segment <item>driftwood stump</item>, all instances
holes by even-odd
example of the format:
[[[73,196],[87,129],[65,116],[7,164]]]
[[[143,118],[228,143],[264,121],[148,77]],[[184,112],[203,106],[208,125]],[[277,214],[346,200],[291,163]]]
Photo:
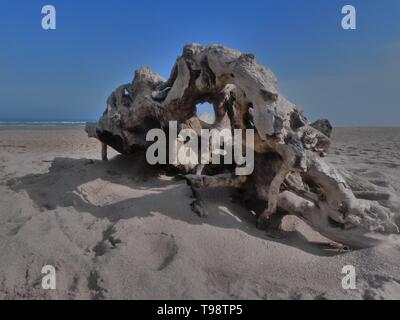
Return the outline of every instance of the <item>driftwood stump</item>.
[[[278,90],[276,78],[271,70],[257,63],[253,54],[246,54],[218,45],[204,46],[193,44],[184,47],[182,55],[178,58],[167,81],[146,67],[136,71],[133,82],[119,87],[107,99],[107,108],[97,124],[87,124],[88,135],[124,154],[129,154],[140,148],[145,148],[150,144],[145,140],[148,130],[158,128],[167,132],[169,121],[177,121],[178,129],[189,128],[200,130],[206,126],[196,115],[196,104],[207,102],[213,105],[216,117],[213,127],[219,130],[239,128],[243,130],[255,129],[255,169],[249,177],[235,176],[233,165],[230,172],[200,175],[203,168],[185,167],[184,172],[198,172],[186,176],[192,188],[228,186],[255,191],[251,195],[268,203],[265,212],[259,216],[259,225],[268,224],[269,217],[277,211],[297,215],[323,235],[335,241],[355,247],[365,247],[373,245],[380,241],[380,236],[398,232],[398,228],[392,221],[392,213],[386,208],[373,201],[358,199],[341,174],[322,159],[329,149],[331,128],[327,119],[310,124],[298,107],[286,99]],[[200,212],[201,201],[197,201],[195,208]]]

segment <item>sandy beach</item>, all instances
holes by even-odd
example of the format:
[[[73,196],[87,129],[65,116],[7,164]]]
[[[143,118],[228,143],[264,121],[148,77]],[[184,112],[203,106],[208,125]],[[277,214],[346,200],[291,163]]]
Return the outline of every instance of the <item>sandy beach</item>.
[[[243,207],[231,201],[229,189],[216,193],[211,190],[205,191],[204,197],[210,216],[206,218],[199,217],[191,211],[192,193],[186,183],[157,173],[155,169],[133,158],[120,156],[110,150],[110,162],[100,161],[100,146],[96,139],[88,139],[82,127],[0,127],[0,299],[400,299],[400,249],[391,244],[355,251],[343,251],[327,246],[329,242],[293,215],[285,217],[280,231],[260,231],[255,226],[255,217]],[[390,196],[381,200],[395,210],[400,207],[397,197],[400,193],[400,128],[336,128],[328,161],[363,177]],[[41,268],[48,264],[56,266],[57,290],[44,290],[41,285]],[[357,273],[357,289],[343,290],[341,269],[346,265],[354,266]]]

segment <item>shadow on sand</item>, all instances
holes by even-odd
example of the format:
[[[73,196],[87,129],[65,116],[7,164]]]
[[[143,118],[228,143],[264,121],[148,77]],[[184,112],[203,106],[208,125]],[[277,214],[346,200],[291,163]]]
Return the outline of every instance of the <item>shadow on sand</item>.
[[[52,163],[48,173],[40,174],[32,174],[8,181],[8,187],[17,192],[25,191],[36,205],[43,211],[48,210],[54,210],[59,207],[72,207],[79,212],[87,212],[98,218],[116,222],[122,219],[140,218],[160,213],[174,219],[191,224],[207,224],[221,228],[241,230],[254,237],[258,237],[288,245],[318,256],[331,256],[344,253],[321,244],[310,242],[298,231],[289,232],[273,230],[261,231],[256,228],[256,217],[241,205],[230,201],[231,190],[227,189],[209,190],[202,191],[206,208],[210,215],[206,218],[200,218],[191,211],[192,195],[191,190],[184,181],[175,179],[161,179],[157,168],[149,166],[144,159],[136,157],[118,156],[107,162],[87,159],[55,158]],[[86,187],[90,189],[88,193]]]

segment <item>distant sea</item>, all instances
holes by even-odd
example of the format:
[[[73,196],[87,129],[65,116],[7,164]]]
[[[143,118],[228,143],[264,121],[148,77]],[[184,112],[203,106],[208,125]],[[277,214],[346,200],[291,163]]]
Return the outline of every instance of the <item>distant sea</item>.
[[[66,127],[77,126],[84,126],[87,121],[0,121],[0,127],[58,127],[62,126]]]

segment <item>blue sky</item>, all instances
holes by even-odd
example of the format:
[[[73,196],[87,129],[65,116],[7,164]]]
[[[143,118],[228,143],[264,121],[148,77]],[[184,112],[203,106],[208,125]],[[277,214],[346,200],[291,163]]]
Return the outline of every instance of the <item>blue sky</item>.
[[[142,64],[167,77],[184,44],[195,42],[204,44],[219,43],[247,52],[254,52],[259,62],[272,68],[278,78],[282,90],[288,98],[303,108],[310,119],[327,117],[336,125],[400,125],[400,104],[398,94],[400,86],[400,0],[249,0],[243,1],[227,0],[177,1],[96,0],[40,1],[0,0],[0,120],[96,120],[104,109],[107,96],[120,84],[130,82],[136,69]],[[41,27],[41,7],[46,4],[53,4],[57,10],[57,30],[45,32]],[[357,10],[357,31],[346,31],[341,28],[341,7],[346,4],[353,4]]]

